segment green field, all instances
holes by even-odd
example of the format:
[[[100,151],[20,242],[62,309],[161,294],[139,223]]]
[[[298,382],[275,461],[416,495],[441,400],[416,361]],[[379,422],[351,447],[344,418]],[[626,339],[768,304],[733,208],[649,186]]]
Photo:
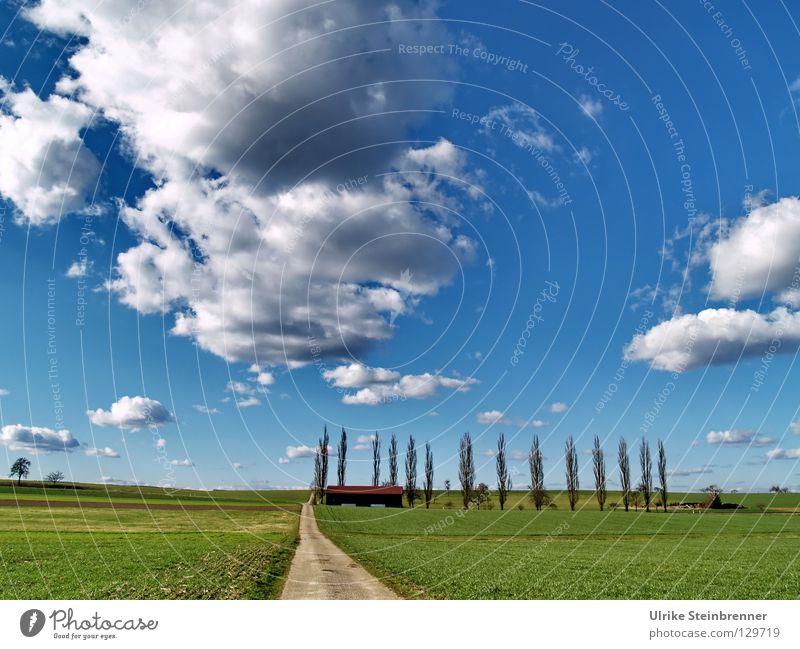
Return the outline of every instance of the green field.
[[[796,508],[800,499],[797,494],[782,494],[775,498],[767,494],[725,495],[725,503],[738,498],[748,509],[695,512],[625,512],[620,510],[600,512],[584,493],[583,510],[571,513],[563,507],[537,512],[518,494],[525,509],[468,511],[441,509],[387,509],[316,507],[319,526],[337,544],[405,596],[421,598],[518,599],[643,599],[716,599],[797,598],[800,594],[800,516],[782,510]],[[687,500],[702,500],[702,495],[685,495]]]
[[[308,492],[217,492],[169,491],[165,489],[92,485],[56,489],[31,486],[20,488],[0,484],[0,499],[67,500],[82,502],[176,504],[176,510],[61,507],[0,506],[0,598],[9,599],[102,599],[125,598],[162,599],[193,599],[270,598],[279,595],[283,579],[294,552],[300,503],[307,500]],[[229,506],[268,505],[277,507],[272,511],[225,509]],[[215,505],[213,510],[181,510],[181,504]]]
[[[32,481],[23,481],[22,486],[17,486],[16,481],[0,480],[0,499],[27,499],[38,500],[42,499],[95,502],[99,501],[192,504],[214,504],[219,503],[288,506],[298,506],[308,499],[308,490],[279,490],[265,491],[243,490],[216,490],[210,491],[179,489],[166,489],[162,487],[105,485],[82,483],[62,483],[55,487]]]

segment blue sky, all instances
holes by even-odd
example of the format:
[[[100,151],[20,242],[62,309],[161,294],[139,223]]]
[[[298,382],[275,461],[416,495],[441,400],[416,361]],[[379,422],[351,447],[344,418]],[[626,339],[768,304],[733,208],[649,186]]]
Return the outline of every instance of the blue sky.
[[[476,440],[479,479],[493,483],[496,434],[507,434],[516,486],[528,484],[525,455],[534,433],[542,438],[550,487],[563,485],[562,449],[569,434],[585,452],[598,434],[611,460],[619,437],[665,440],[674,490],[716,484],[731,489],[800,488],[796,358],[800,342],[800,191],[797,181],[800,73],[794,54],[798,17],[782,6],[635,3],[502,3],[489,11],[482,2],[311,3],[215,3],[213,8],[192,5],[49,0],[1,5],[0,266],[6,315],[0,321],[3,454],[33,457],[33,478],[58,468],[75,480],[219,487],[288,487],[308,484],[313,466],[309,453],[326,422],[335,442],[342,425],[350,432],[349,483],[369,481],[369,435],[432,442],[437,484],[458,479],[454,460],[459,436],[469,430]],[[582,484],[591,483],[590,457],[583,455]]]

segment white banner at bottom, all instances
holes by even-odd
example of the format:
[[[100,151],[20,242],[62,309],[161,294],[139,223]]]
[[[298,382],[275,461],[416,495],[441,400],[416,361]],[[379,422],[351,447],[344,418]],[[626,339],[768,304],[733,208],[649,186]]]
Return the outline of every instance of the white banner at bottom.
[[[184,647],[194,642],[203,647],[230,646],[232,642],[269,647],[302,647],[323,646],[327,649],[407,649],[411,644],[425,646],[493,647],[500,646],[566,646],[667,647],[675,646],[722,647],[800,647],[800,609],[795,601],[239,601],[0,601],[0,637],[6,646],[27,647],[106,645],[116,647]]]

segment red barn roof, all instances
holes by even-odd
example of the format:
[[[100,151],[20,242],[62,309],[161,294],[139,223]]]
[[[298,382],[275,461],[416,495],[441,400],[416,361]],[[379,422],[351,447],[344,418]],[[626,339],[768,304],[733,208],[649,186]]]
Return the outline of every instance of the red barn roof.
[[[326,492],[345,494],[364,494],[387,495],[403,495],[403,486],[346,486],[330,485],[326,488]]]

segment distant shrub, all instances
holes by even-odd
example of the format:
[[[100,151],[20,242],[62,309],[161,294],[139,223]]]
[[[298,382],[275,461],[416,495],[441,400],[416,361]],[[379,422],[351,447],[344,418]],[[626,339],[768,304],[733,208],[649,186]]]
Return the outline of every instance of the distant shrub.
[[[614,510],[618,507],[618,503],[614,502],[612,504],[611,502],[608,506],[609,509]]]
[[[521,511],[524,510],[524,505],[521,503],[517,505],[517,509]]]
[[[555,502],[551,502],[546,506],[551,509],[556,509],[558,508],[556,503]]]
[[[487,501],[485,505],[485,508],[488,510],[492,510],[494,509],[494,505],[493,502],[489,501]]]
[[[443,505],[443,509],[452,509],[453,505],[452,501],[448,500]]]

